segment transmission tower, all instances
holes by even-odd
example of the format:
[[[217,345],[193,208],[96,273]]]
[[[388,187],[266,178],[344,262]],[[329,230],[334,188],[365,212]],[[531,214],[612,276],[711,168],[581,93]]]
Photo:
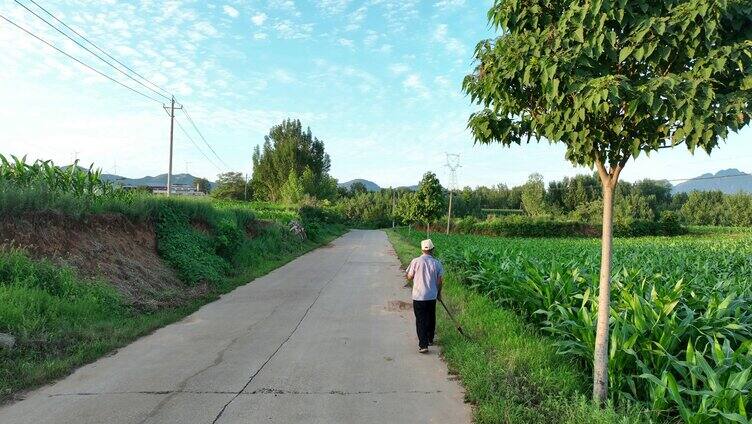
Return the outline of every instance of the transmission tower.
[[[449,200],[447,222],[446,234],[449,235],[450,231],[452,211],[452,206],[453,192],[457,187],[457,170],[461,167],[460,162],[460,154],[446,153],[446,166],[449,171],[449,180],[448,184],[449,194]]]

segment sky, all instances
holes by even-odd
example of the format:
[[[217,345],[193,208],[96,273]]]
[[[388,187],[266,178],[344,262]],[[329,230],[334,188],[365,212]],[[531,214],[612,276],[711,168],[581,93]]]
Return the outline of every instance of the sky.
[[[522,184],[533,171],[550,180],[592,171],[571,166],[564,158],[564,146],[545,143],[510,147],[475,145],[466,127],[469,114],[478,109],[461,91],[461,81],[473,68],[472,53],[478,41],[498,35],[487,23],[487,12],[493,0],[262,0],[194,1],[34,0],[109,54],[178,98],[218,157],[208,149],[181,110],[175,114],[193,142],[175,127],[173,172],[213,178],[221,171],[251,172],[251,152],[272,126],[287,118],[299,119],[324,143],[332,161],[331,175],[342,182],[357,178],[369,179],[384,187],[416,184],[425,171],[434,171],[442,181],[447,181],[446,152],[461,154],[458,185]],[[74,159],[129,178],[166,173],[168,164],[170,121],[161,104],[141,96],[89,70],[0,19],[0,137],[0,152],[66,164]],[[683,147],[630,161],[622,175],[626,181],[646,178],[679,180],[732,167],[752,173],[752,129],[734,134],[710,157],[701,152],[693,156]],[[1,14],[100,71],[151,96],[157,95],[122,76],[11,0],[0,0]],[[18,0],[49,20],[30,0]]]

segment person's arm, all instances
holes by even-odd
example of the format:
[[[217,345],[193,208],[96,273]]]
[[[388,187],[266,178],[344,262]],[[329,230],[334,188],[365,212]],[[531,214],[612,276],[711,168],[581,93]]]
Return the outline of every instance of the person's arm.
[[[415,260],[411,261],[407,269],[406,270],[406,278],[407,280],[412,282],[412,281],[414,277],[414,261]]]
[[[441,294],[443,286],[444,280],[444,271],[443,266],[440,261],[439,263],[438,261],[438,267],[437,288],[437,297],[440,301],[441,299]]]

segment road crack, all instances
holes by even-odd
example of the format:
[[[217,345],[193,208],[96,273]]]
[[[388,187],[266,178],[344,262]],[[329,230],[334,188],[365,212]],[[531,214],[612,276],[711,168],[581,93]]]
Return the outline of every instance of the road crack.
[[[321,288],[309,306],[308,306],[298,322],[289,334],[262,364],[250,377],[246,383],[220,410],[212,422],[212,424],[216,424],[222,416],[229,405],[243,393],[254,379],[274,357],[281,349],[292,337],[305,319],[312,308],[325,290],[339,274],[346,264],[348,264],[355,251],[357,246],[353,246],[347,257],[340,265],[329,280]]]

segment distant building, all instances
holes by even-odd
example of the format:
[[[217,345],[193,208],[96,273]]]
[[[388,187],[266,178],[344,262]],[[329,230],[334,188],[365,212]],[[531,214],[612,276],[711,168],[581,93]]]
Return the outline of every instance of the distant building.
[[[199,197],[206,196],[206,193],[199,191],[197,191],[195,186],[184,184],[176,184],[172,186],[171,195],[190,196],[195,196]],[[162,195],[167,195],[167,186],[152,186],[151,188],[153,194]]]

